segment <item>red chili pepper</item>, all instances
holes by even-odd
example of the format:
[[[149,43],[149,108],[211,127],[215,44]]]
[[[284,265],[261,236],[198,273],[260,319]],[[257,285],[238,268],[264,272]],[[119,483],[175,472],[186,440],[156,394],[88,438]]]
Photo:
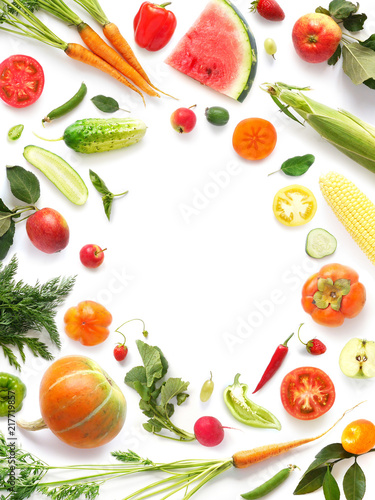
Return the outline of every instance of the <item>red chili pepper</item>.
[[[263,375],[256,388],[253,392],[253,394],[263,387],[268,380],[274,375],[281,365],[288,351],[288,347],[287,344],[290,339],[294,334],[293,332],[286,340],[283,344],[281,344],[277,347],[275,352],[270,361]]]
[[[136,16],[135,16],[133,24],[136,43],[143,48],[150,51],[157,51],[165,46],[170,40],[175,30],[177,22],[174,13],[164,8],[172,2],[169,2],[159,5],[148,2],[143,2]]]

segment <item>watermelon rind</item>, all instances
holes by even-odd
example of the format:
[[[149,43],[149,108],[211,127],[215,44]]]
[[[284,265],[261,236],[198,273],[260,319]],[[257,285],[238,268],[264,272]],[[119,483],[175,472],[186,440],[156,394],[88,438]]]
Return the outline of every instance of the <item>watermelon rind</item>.
[[[211,0],[188,32],[180,41],[175,48],[171,55],[167,58],[166,63],[178,70],[203,84],[213,88],[218,91],[242,103],[251,89],[256,74],[257,66],[257,51],[256,42],[254,37],[247,22],[239,11],[230,0]],[[224,74],[222,79],[223,87],[219,89],[212,84],[198,73],[194,67],[192,72],[186,62],[189,63],[189,58],[193,58],[197,55],[199,63],[203,66],[208,63],[210,59],[205,60],[205,55],[198,54],[194,54],[194,44],[191,45],[189,37],[191,30],[199,32],[201,18],[206,14],[210,15],[212,9],[213,12],[219,12],[219,16],[229,22],[233,28],[238,45],[241,49],[238,53],[239,64],[235,75],[229,77],[228,74]],[[201,48],[204,54],[205,44],[203,40]],[[210,53],[208,49],[205,53]],[[208,64],[209,69],[212,67]],[[223,63],[225,68],[225,60]]]

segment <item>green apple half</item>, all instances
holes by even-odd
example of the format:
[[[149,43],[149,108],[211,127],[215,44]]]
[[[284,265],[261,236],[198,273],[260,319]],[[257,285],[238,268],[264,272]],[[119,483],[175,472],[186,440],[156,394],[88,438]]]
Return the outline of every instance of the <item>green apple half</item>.
[[[342,350],[339,359],[339,367],[346,376],[354,378],[370,378],[375,377],[375,341],[369,341],[357,338],[353,338],[347,342],[347,343]]]

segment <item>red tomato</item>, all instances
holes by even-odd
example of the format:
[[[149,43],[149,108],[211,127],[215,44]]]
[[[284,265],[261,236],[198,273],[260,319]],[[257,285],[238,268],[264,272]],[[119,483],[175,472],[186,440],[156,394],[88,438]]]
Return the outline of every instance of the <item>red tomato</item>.
[[[26,107],[34,103],[40,96],[43,90],[44,84],[44,73],[40,64],[34,58],[24,55],[13,55],[3,61],[0,65],[0,95],[1,99],[12,107],[21,108]]]
[[[332,406],[335,400],[335,390],[333,382],[325,372],[315,367],[301,367],[292,371],[285,376],[281,385],[281,397],[282,403],[287,412],[294,417],[301,420],[310,420],[318,418],[329,410]]]

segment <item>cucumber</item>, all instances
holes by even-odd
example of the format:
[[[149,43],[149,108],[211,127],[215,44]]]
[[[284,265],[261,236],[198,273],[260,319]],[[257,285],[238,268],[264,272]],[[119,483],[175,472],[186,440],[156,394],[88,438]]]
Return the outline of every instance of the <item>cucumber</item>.
[[[208,121],[212,124],[218,126],[222,126],[228,123],[229,119],[229,113],[225,108],[217,106],[213,106],[215,107],[206,108],[205,113],[205,115]]]
[[[121,119],[113,118],[107,119],[93,118],[79,120],[66,128],[64,132],[63,139],[67,146],[71,148],[76,152],[88,154],[99,152],[104,152],[127,147],[136,143],[142,139],[146,132],[147,127],[143,121],[137,119],[127,118]]]
[[[64,160],[59,156],[51,152],[39,147],[32,145],[24,147],[23,155],[28,162],[38,169],[73,203],[77,205],[83,205],[86,201],[88,197],[88,190],[86,185],[78,173]]]
[[[310,256],[314,258],[322,258],[329,255],[333,254],[335,252],[337,245],[337,241],[334,236],[324,229],[320,228],[317,228],[310,231],[307,236],[306,243],[306,253]]]

